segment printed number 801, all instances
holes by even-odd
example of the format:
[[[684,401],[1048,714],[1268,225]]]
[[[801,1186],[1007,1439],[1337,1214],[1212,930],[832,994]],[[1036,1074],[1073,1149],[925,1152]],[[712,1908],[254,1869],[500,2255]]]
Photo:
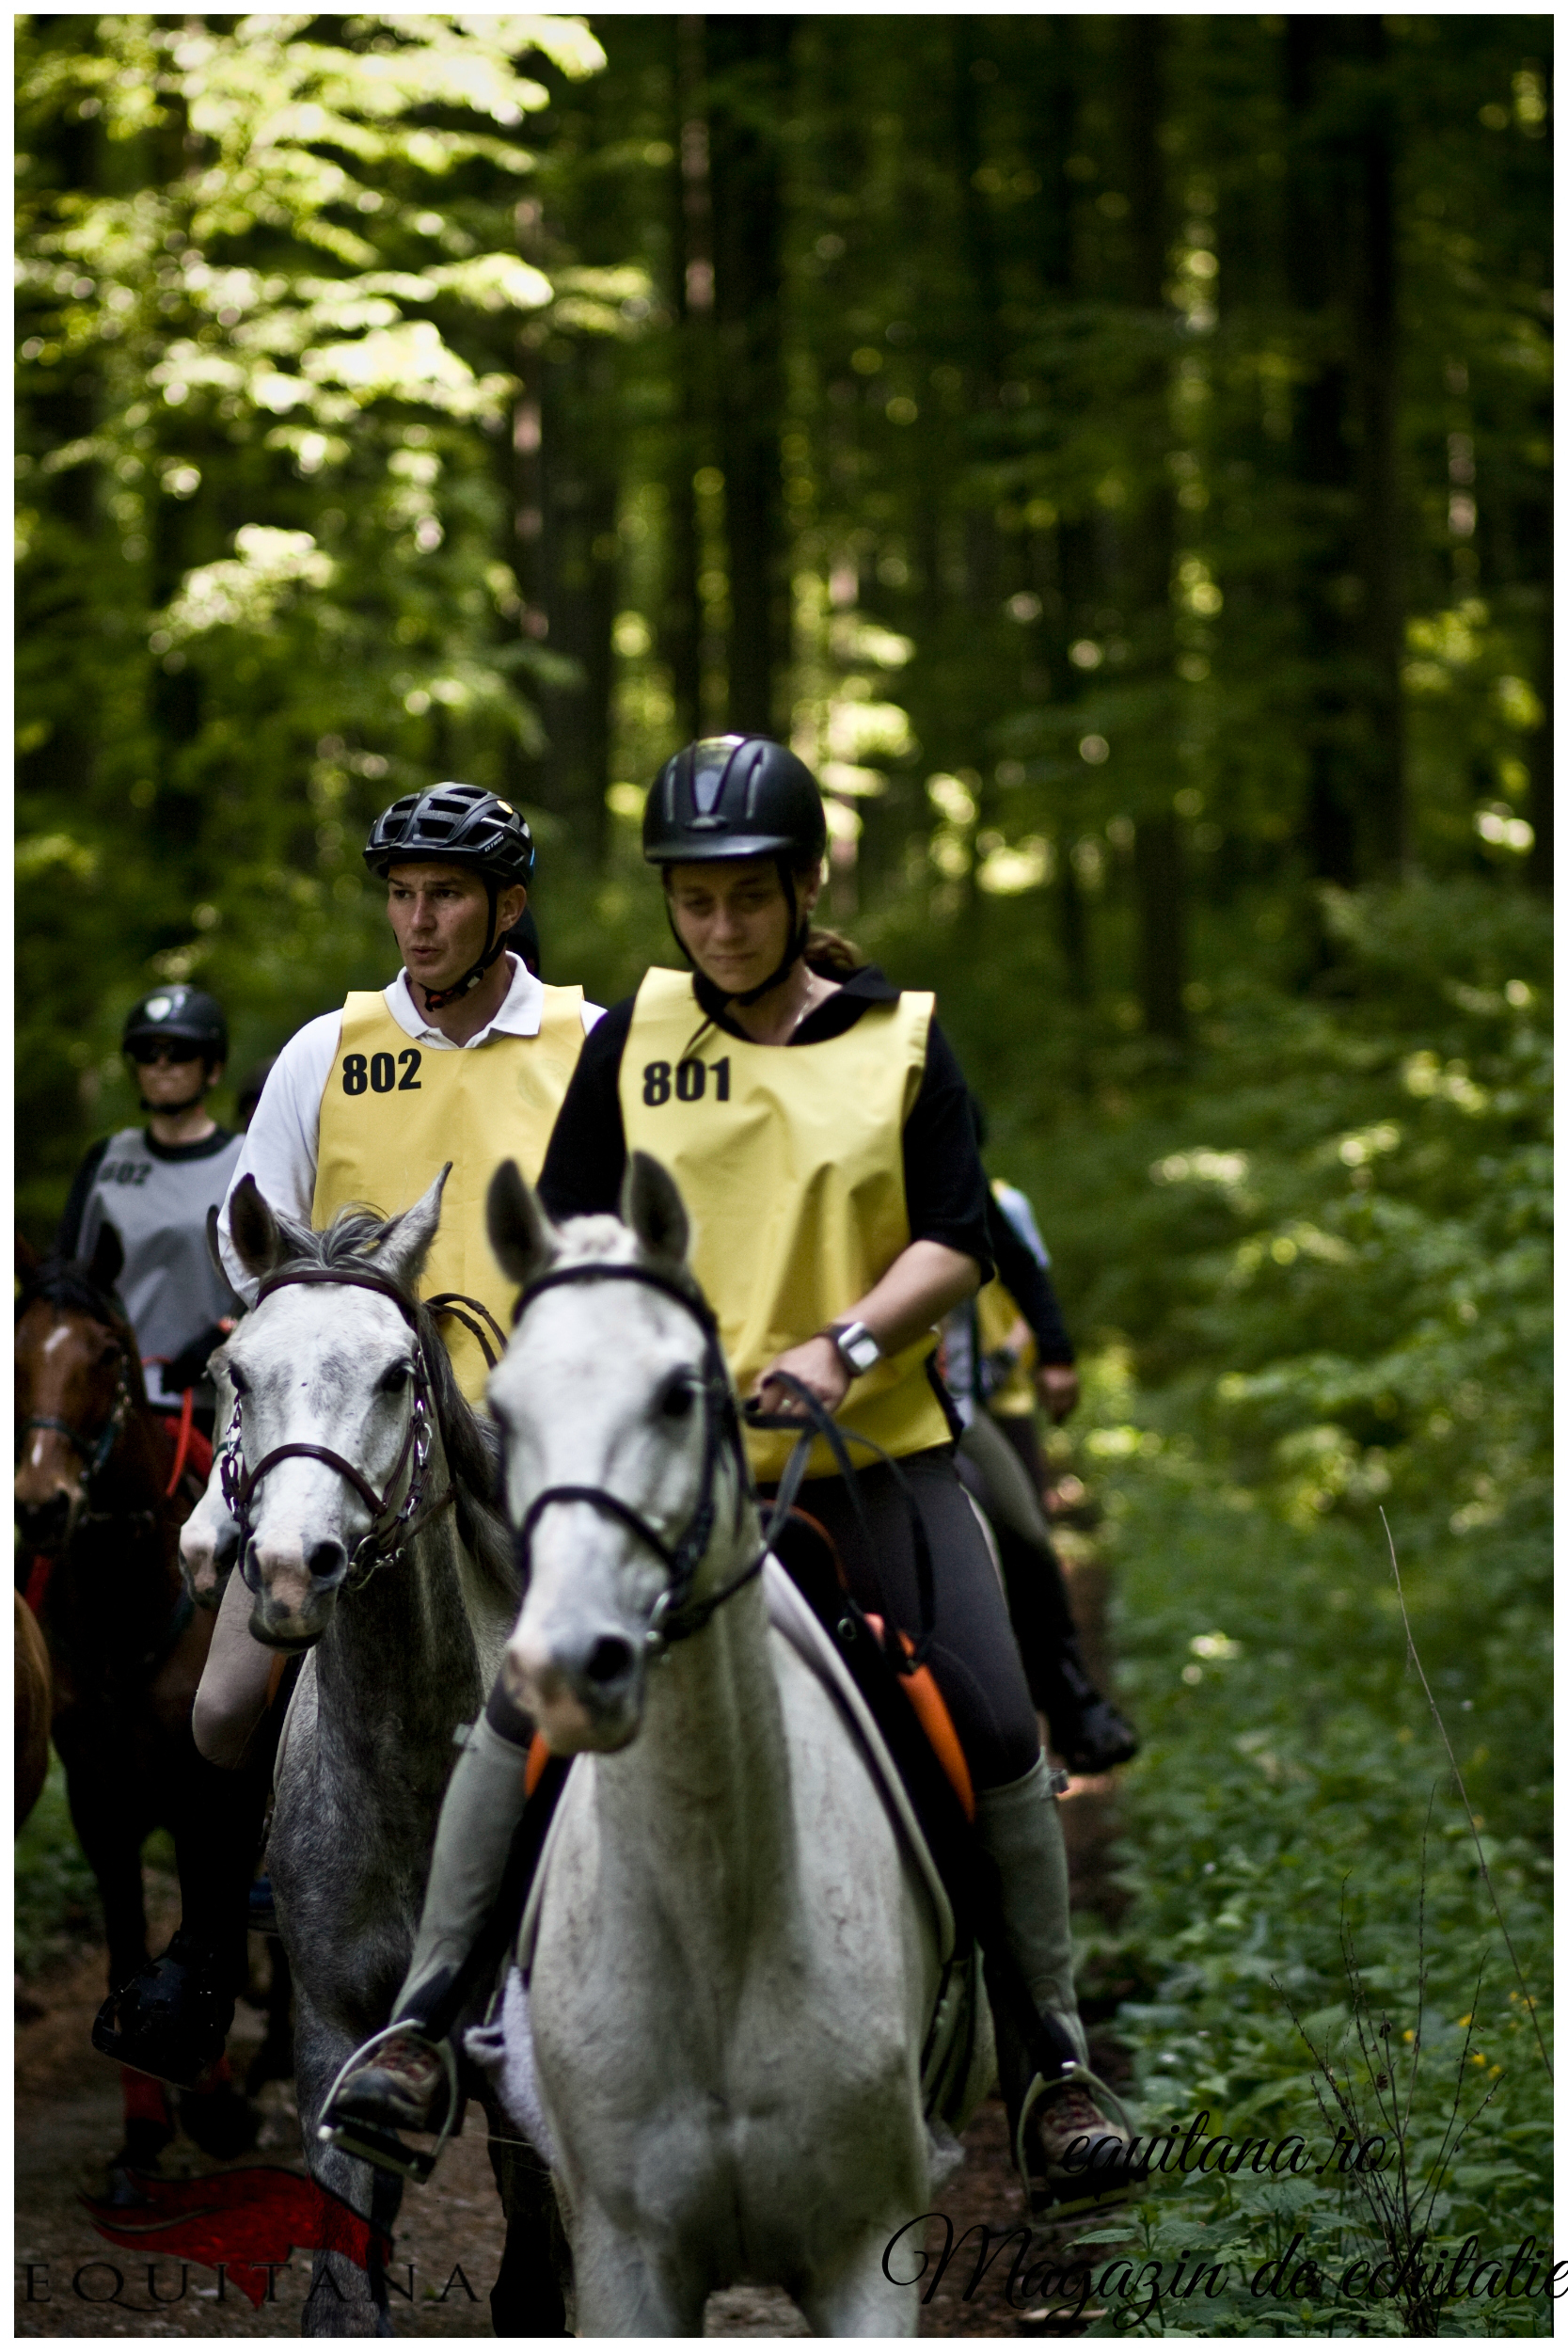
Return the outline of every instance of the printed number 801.
[[[696,1103],[705,1097],[710,1067],[699,1058],[685,1058],[673,1070],[673,1094],[681,1103]],[[656,1060],[644,1065],[642,1100],[646,1105],[659,1106],[672,1100],[672,1065],[667,1061]],[[711,1066],[716,1099],[721,1103],[730,1100],[730,1062],[726,1057]]]

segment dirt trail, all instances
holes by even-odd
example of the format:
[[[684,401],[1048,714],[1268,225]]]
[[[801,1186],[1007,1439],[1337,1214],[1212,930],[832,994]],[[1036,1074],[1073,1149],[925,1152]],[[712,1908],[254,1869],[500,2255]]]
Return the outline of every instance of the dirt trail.
[[[90,2049],[89,2029],[105,1987],[102,1951],[83,1951],[19,1998],[15,2089],[16,2331],[19,2336],[296,2337],[310,2258],[299,2253],[275,2278],[272,2299],[254,2309],[231,2279],[221,2291],[213,2269],[185,2265],[167,2258],[156,2265],[150,2295],[148,2260],[100,2238],[80,2197],[102,2194],[104,2159],[120,2142],[119,2070]],[[401,2291],[392,2296],[393,2328],[399,2336],[488,2336],[488,2296],[499,2255],[499,2213],[484,2146],[483,2116],[471,2111],[464,2136],[448,2150],[435,2182],[404,2197],[392,2272]],[[965,2138],[965,2163],[935,2200],[959,2234],[976,2221],[1003,2233],[1022,2220],[1022,2200],[1006,2159],[1005,2110],[994,2098],[984,2105]],[[1082,2327],[1007,2305],[1003,2255],[972,2301],[961,2297],[970,2265],[957,2262],[920,2321],[924,2336],[1076,2335]],[[1109,1781],[1075,1782],[1063,1806],[1077,1907],[1115,1913],[1106,1863],[1114,1794]],[[273,2083],[261,2097],[266,2119],[259,2149],[230,2166],[214,2164],[182,2136],[163,2158],[165,2177],[192,2177],[260,2163],[300,2169],[299,2137],[289,2087]],[[721,2337],[766,2337],[809,2333],[788,2298],[748,2289],[712,2298],[704,2333]],[[1102,1664],[1105,1579],[1086,1544],[1068,1542],[1069,1573],[1085,1628],[1091,1665]],[[238,2076],[262,2036],[261,2012],[242,2003],[230,2051]],[[153,1936],[172,1931],[178,1905],[172,1881],[149,1873]],[[1124,2067],[1113,2038],[1090,2022],[1095,2060],[1114,2083]]]

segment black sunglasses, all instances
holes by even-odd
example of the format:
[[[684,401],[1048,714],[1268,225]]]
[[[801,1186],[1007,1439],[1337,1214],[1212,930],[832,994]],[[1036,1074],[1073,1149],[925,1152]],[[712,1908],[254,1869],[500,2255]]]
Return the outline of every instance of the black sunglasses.
[[[136,1064],[145,1068],[165,1060],[175,1065],[204,1059],[203,1048],[183,1039],[166,1039],[155,1042],[140,1041],[128,1045],[125,1050]]]

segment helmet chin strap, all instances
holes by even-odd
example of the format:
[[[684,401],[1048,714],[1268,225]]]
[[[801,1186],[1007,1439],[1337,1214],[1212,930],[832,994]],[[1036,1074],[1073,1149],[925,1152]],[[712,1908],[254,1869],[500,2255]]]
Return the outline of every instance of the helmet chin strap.
[[[210,1067],[203,1061],[201,1082],[196,1092],[176,1103],[150,1103],[139,1087],[138,1093],[141,1110],[149,1116],[177,1116],[196,1107],[203,1102],[209,1090],[210,1083]]]
[[[776,860],[781,888],[795,918],[782,961],[762,983],[741,993],[721,995],[709,982],[705,984],[717,1000],[748,1009],[779,986],[787,977],[804,951],[810,929],[810,911],[800,913],[793,871],[783,855]],[[666,914],[672,932],[689,964],[695,968],[695,961],[674,924],[673,909],[666,894]]]
[[[492,877],[486,874],[482,877],[486,890],[488,914],[487,937],[494,935],[484,954],[451,986],[440,991],[423,990],[427,1010],[439,1010],[463,997],[476,988],[503,951],[504,934],[496,927],[499,887]]]

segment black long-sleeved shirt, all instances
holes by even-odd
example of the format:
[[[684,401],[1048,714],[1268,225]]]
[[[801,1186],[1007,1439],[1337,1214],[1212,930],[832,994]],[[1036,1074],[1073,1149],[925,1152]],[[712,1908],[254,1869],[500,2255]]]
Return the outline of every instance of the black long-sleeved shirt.
[[[1037,1361],[1046,1365],[1071,1365],[1075,1360],[1075,1351],[1065,1326],[1059,1302],[1050,1272],[1040,1264],[994,1198],[988,1193],[988,1233],[998,1277],[1018,1304],[1036,1341]]]
[[[933,1018],[922,1083],[903,1129],[903,1170],[911,1239],[930,1239],[974,1258],[987,1279],[992,1270],[990,1199],[975,1146],[967,1086],[952,1048]],[[627,1157],[619,1090],[621,1063],[636,1001],[629,997],[607,1010],[587,1038],[555,1125],[540,1179],[540,1197],[552,1218],[610,1212],[616,1209]],[[899,993],[877,967],[866,965],[804,1018],[784,1051],[844,1035],[874,1004],[893,1002]],[[716,1027],[744,1042],[748,1036],[699,977],[696,985],[699,1005]]]

